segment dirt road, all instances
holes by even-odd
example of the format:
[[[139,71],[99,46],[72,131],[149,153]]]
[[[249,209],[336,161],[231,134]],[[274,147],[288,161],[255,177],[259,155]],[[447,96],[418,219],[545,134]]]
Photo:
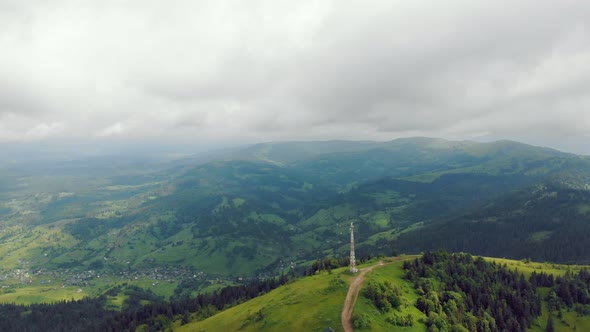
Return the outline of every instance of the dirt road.
[[[353,332],[352,319],[351,321],[353,311],[364,280],[365,274],[371,271],[375,268],[396,262],[404,260],[414,259],[417,257],[396,257],[386,263],[381,261],[374,265],[360,270],[357,276],[355,276],[350,285],[348,291],[343,307],[341,318],[341,322],[345,332]]]

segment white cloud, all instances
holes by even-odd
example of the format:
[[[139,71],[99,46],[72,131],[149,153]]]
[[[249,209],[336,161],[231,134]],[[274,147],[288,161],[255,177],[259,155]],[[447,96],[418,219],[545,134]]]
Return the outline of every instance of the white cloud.
[[[124,133],[126,129],[126,126],[120,122],[117,122],[107,127],[102,129],[98,134],[98,136],[104,137],[115,136],[120,135]]]
[[[51,123],[42,123],[35,126],[27,131],[26,130],[25,136],[31,138],[44,138],[53,136],[57,134],[62,130],[63,126],[61,123],[53,122]]]
[[[590,104],[587,88],[590,76],[590,3],[577,1],[523,0],[518,2],[453,0],[449,1],[267,1],[146,1],[88,0],[22,1],[0,0],[0,141],[42,139],[49,137],[104,137],[228,141],[295,139],[389,139],[409,134],[471,139],[485,133],[489,136],[538,140],[551,136],[557,147],[561,136],[584,136],[590,129]]]

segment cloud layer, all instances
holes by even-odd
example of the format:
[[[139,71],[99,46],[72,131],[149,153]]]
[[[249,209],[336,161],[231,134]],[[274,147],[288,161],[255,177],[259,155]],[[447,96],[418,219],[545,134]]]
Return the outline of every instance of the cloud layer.
[[[291,139],[389,139],[412,134],[464,139],[483,138],[515,138],[574,150],[584,145],[590,125],[590,2],[569,0],[473,1],[462,0],[440,1],[202,1],[34,0],[28,1],[0,0],[0,141],[22,141],[55,138],[81,138],[108,137],[206,141],[261,141]]]

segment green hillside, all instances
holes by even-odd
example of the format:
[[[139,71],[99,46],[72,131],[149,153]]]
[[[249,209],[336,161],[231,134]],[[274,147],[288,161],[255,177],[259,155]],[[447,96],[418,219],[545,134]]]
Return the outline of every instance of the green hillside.
[[[445,248],[455,251],[464,251],[479,254],[569,263],[590,263],[590,258],[587,253],[586,239],[590,231],[590,217],[587,210],[590,205],[590,192],[579,189],[572,189],[562,185],[547,184],[530,187],[504,196],[473,212],[425,227],[415,232],[405,234],[397,239],[397,245],[410,251],[417,250]]]
[[[442,252],[425,252],[422,256],[381,257],[361,264],[359,273],[351,275],[346,268],[328,268],[339,262],[332,259],[320,260],[305,272],[312,275],[289,280],[284,275],[277,279],[255,280],[245,285],[225,287],[210,294],[166,300],[150,291],[125,283],[104,290],[100,296],[70,302],[60,301],[53,304],[35,304],[28,306],[0,303],[0,329],[8,331],[37,330],[52,331],[73,330],[96,331],[150,331],[154,330],[203,331],[267,331],[288,330],[325,331],[328,327],[335,331],[343,331],[342,314],[345,303],[355,303],[350,320],[355,331],[389,331],[394,330],[419,331],[545,331],[548,324],[556,331],[586,330],[590,325],[590,273],[587,266],[574,266],[491,258],[474,257],[463,253],[450,254]],[[358,301],[348,301],[347,291],[358,294]]]
[[[380,266],[376,260],[363,264],[361,269],[378,264],[375,269],[366,275],[361,293],[353,313],[353,323],[356,331],[390,331],[396,329],[407,331],[463,331],[460,325],[472,323],[478,325],[483,324],[476,308],[468,315],[447,311],[453,308],[447,296],[462,297],[459,287],[453,292],[444,291],[443,279],[452,277],[448,270],[451,265],[478,272],[487,280],[499,276],[496,287],[512,289],[512,282],[525,282],[518,276],[522,272],[528,281],[533,272],[537,275],[545,273],[554,277],[567,278],[589,267],[573,266],[490,258],[483,260],[462,254],[451,255],[436,253],[432,259],[430,275],[414,280],[407,276],[410,270],[404,264],[412,263],[415,258],[398,260],[384,259],[385,265]],[[328,327],[336,331],[342,331],[340,316],[347,289],[352,277],[344,267],[330,271],[323,271],[315,275],[297,280],[254,299],[224,311],[206,319],[182,325],[178,320],[174,326],[174,331],[225,331],[229,330],[262,331],[292,330],[323,331]],[[590,315],[576,313],[574,304],[570,308],[562,302],[553,312],[555,331],[566,331],[585,330],[590,324]],[[529,331],[544,331],[549,314],[549,288],[536,283],[536,291],[529,294],[540,301],[539,314],[532,315],[529,327],[523,327]],[[387,309],[379,308],[369,296],[371,286],[388,284],[395,290],[394,297],[397,304]],[[419,304],[430,296],[422,290],[424,286],[442,292],[436,296],[437,314],[425,314]],[[459,303],[453,302],[456,310],[467,310]],[[494,326],[510,323],[496,319]],[[474,288],[479,279],[470,279]],[[517,306],[511,308],[518,314]],[[423,256],[419,262],[428,260]]]
[[[245,303],[229,309],[202,321],[177,326],[174,330],[181,331],[276,331],[280,330],[303,331],[321,331],[330,326],[336,331],[341,331],[340,317],[342,306],[347,290],[350,277],[345,268],[339,268],[329,273],[325,271],[317,275],[304,278],[279,288]]]

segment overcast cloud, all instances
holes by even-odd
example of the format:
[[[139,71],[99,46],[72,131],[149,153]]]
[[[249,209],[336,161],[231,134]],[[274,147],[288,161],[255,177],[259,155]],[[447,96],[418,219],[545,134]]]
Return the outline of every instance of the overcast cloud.
[[[581,0],[471,1],[316,1],[268,1],[28,0],[0,0],[0,142],[58,139],[130,139],[227,142],[328,139],[368,139],[383,140],[418,135],[460,139],[514,139],[590,154],[590,2]]]

